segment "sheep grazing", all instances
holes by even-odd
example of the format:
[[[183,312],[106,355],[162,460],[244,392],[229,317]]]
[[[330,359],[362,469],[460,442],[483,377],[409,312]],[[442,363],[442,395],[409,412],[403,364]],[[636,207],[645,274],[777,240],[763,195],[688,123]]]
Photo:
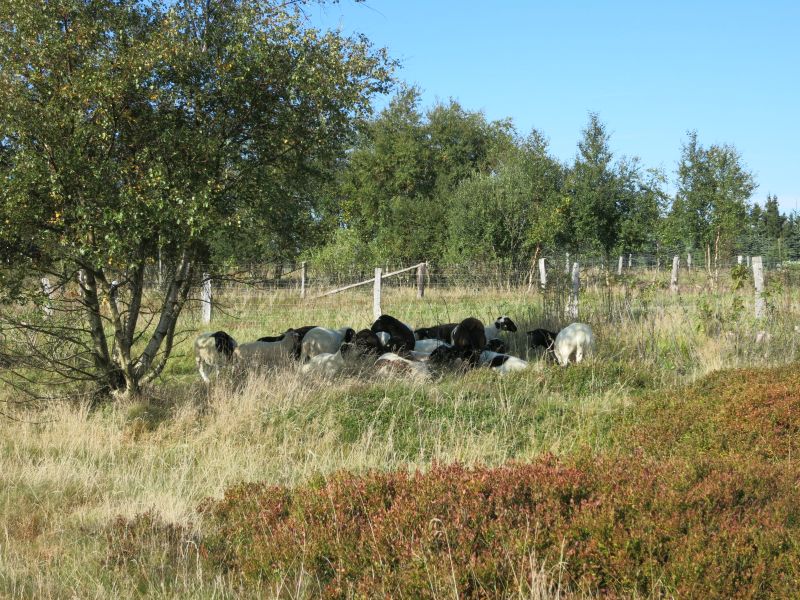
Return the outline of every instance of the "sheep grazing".
[[[287,360],[295,355],[297,347],[299,344],[299,333],[292,331],[288,331],[281,340],[272,342],[257,341],[240,345],[234,350],[233,355],[234,360],[238,363],[250,366],[255,366],[277,364]]]
[[[408,326],[392,316],[384,314],[379,317],[371,326],[371,331],[377,334],[379,332],[385,332],[389,334],[391,338],[384,344],[387,348],[395,352],[412,351],[414,348],[416,340],[413,331]]]
[[[526,332],[529,348],[542,348],[551,360],[555,360],[554,343],[558,334],[542,328]]]
[[[501,316],[491,325],[485,327],[485,335],[487,339],[498,338],[500,331],[508,331],[513,333],[517,331],[517,326],[509,316]]]
[[[260,342],[272,342],[281,341],[288,332],[295,332],[298,334],[299,338],[294,355],[294,359],[299,359],[301,351],[301,343],[308,331],[317,327],[318,326],[306,326],[296,329],[290,328],[285,332],[276,336],[264,336],[256,340]]]
[[[522,359],[506,354],[486,350],[481,353],[479,360],[479,365],[489,367],[502,374],[526,369],[529,363]]]
[[[303,338],[300,356],[301,362],[305,362],[309,359],[317,355],[325,353],[335,354],[343,342],[351,342],[355,335],[355,331],[348,327],[335,330],[320,327],[310,328]]]
[[[431,377],[431,373],[426,363],[410,360],[402,357],[395,353],[385,353],[375,361],[375,365],[378,369],[378,374],[387,375],[395,373],[410,375],[413,379],[426,380]]]
[[[195,360],[202,380],[206,383],[210,383],[210,376],[215,373],[229,362],[237,346],[236,342],[230,335],[223,331],[218,331],[213,333],[204,333],[198,336],[194,342]]]
[[[433,339],[446,341],[448,343],[452,341],[452,336],[453,330],[457,327],[458,323],[449,323],[430,327],[416,329],[414,333],[417,340]]]
[[[560,331],[555,338],[553,349],[556,358],[561,366],[566,366],[573,358],[575,363],[580,363],[585,356],[589,356],[593,352],[594,346],[594,338],[592,330],[590,326],[582,323],[573,323]]]
[[[347,365],[346,356],[351,354],[355,346],[353,343],[343,342],[336,353],[321,353],[311,358],[308,363],[304,364],[300,371],[305,374],[315,374],[322,377],[334,377],[343,371]]]

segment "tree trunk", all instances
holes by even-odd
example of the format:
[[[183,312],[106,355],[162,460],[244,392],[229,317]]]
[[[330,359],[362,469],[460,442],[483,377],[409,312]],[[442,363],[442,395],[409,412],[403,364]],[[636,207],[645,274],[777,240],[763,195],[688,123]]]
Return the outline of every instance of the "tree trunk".
[[[165,351],[170,350],[176,323],[192,285],[193,263],[190,258],[188,250],[185,250],[179,262],[171,281],[169,281],[165,298],[155,330],[143,352],[135,362],[133,372],[138,382],[150,372],[155,359],[165,340],[167,344]]]

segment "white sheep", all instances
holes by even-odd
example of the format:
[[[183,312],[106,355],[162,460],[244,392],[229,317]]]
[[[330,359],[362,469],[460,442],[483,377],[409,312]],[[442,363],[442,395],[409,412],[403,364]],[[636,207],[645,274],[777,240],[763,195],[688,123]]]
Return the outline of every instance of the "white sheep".
[[[219,331],[212,333],[203,333],[196,338],[194,343],[195,359],[201,378],[206,384],[210,383],[211,376],[217,374],[220,368],[224,366],[230,361],[231,357],[237,346],[236,342],[230,335],[223,331]]]
[[[506,354],[494,352],[489,350],[484,350],[479,357],[479,365],[483,366],[487,366],[502,374],[526,369],[530,363],[520,358]]]
[[[343,342],[351,342],[356,333],[352,328],[346,327],[335,330],[322,327],[315,327],[309,331],[303,338],[300,358],[301,362],[323,353],[335,354]]]
[[[413,379],[426,380],[432,376],[428,365],[424,362],[413,361],[402,357],[395,353],[388,352],[382,355],[376,360],[375,365],[378,369],[378,373],[382,375],[389,375],[393,373],[401,373],[411,375]]]
[[[293,355],[299,342],[299,334],[294,331],[288,331],[280,341],[268,342],[257,341],[238,345],[233,353],[233,358],[236,363],[252,366],[276,364],[288,361]]]
[[[416,352],[429,354],[439,346],[451,346],[442,340],[430,338],[431,339],[424,339],[415,341],[415,345],[413,350]]]
[[[332,377],[337,375],[345,369],[346,365],[345,354],[349,354],[350,350],[350,343],[342,343],[337,353],[323,353],[315,355],[307,363],[302,366],[301,371],[304,374],[315,374],[322,377]]]
[[[517,331],[517,326],[510,317],[504,315],[499,317],[493,324],[484,327],[485,335],[487,340],[498,338],[501,331],[508,331],[512,333]]]
[[[553,351],[558,361],[561,366],[567,366],[573,357],[576,363],[580,363],[584,357],[592,354],[594,347],[594,338],[592,330],[590,326],[582,323],[573,323],[562,329],[557,335],[553,345]]]

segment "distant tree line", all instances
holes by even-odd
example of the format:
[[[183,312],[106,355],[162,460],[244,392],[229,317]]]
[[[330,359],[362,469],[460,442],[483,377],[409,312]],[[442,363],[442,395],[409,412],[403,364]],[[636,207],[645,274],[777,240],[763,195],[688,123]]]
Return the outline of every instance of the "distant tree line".
[[[690,131],[681,148],[675,173],[644,167],[638,158],[615,157],[610,150],[610,135],[597,114],[590,114],[572,164],[561,163],[550,154],[545,136],[536,129],[523,137],[516,132],[511,120],[488,121],[482,113],[467,110],[454,100],[423,111],[418,90],[409,87],[399,91],[383,111],[359,124],[357,138],[328,180],[316,189],[317,197],[302,239],[270,240],[271,245],[284,251],[273,252],[270,258],[291,260],[301,256],[326,269],[430,261],[440,264],[465,264],[490,261],[523,267],[543,254],[557,250],[610,259],[619,254],[647,254],[694,253],[697,263],[727,260],[734,254],[761,254],[775,261],[800,258],[800,223],[797,216],[781,214],[776,196],[768,195],[763,206],[752,199],[757,184],[734,145],[702,145],[696,132]],[[267,248],[250,246],[251,257],[232,251],[231,259],[259,261]],[[667,192],[671,180],[675,194]]]

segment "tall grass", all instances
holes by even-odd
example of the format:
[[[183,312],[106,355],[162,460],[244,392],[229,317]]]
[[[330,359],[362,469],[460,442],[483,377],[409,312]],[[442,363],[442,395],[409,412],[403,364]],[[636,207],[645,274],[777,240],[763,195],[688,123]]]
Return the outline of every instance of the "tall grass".
[[[509,337],[512,352],[532,359],[531,369],[502,378],[488,371],[446,375],[427,385],[396,378],[377,382],[369,369],[334,381],[306,380],[293,368],[253,374],[242,380],[219,379],[209,390],[199,383],[191,353],[191,336],[195,331],[225,329],[241,342],[306,324],[365,327],[372,321],[371,295],[361,292],[303,303],[283,292],[269,294],[229,292],[219,294],[222,306],[209,326],[201,326],[193,312],[181,322],[187,334],[163,378],[136,401],[110,403],[92,410],[78,401],[50,402],[35,408],[9,409],[13,419],[0,419],[0,595],[13,598],[110,597],[239,597],[243,594],[289,597],[313,596],[313,585],[292,580],[279,590],[241,590],[236,581],[202,571],[196,549],[205,524],[196,509],[204,498],[218,498],[235,483],[257,481],[294,487],[340,470],[427,470],[434,462],[499,465],[510,459],[528,461],[547,453],[566,456],[578,450],[601,452],[615,442],[609,432],[645,391],[682,385],[719,368],[779,364],[796,360],[798,348],[796,293],[786,289],[766,324],[751,320],[751,299],[744,294],[699,292],[676,298],[659,289],[628,287],[612,294],[588,289],[581,299],[581,319],[592,324],[599,345],[591,362],[562,370],[525,349],[525,329],[564,325],[564,315],[528,291],[431,290],[419,301],[411,289],[388,289],[385,294],[383,310],[417,326],[475,316],[488,321],[507,313],[521,326],[518,334]],[[531,576],[542,582],[517,597],[554,597],[563,592],[541,573],[542,565],[531,563]],[[139,515],[150,515],[145,532],[132,529],[130,538],[120,537],[114,523],[136,522]],[[756,333],[764,328],[771,336],[764,344],[754,344]],[[140,549],[125,553],[126,543]]]

